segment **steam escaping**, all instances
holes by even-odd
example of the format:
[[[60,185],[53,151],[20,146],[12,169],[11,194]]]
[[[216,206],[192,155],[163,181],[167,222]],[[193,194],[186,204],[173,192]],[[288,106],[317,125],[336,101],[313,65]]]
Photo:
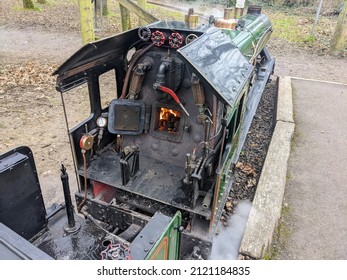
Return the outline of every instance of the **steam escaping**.
[[[211,256],[211,260],[233,260],[237,259],[240,245],[248,219],[252,204],[249,200],[245,200],[240,202],[235,209],[235,213],[231,216],[228,222],[229,226],[228,227],[220,226],[220,233],[214,238]]]
[[[224,10],[225,6],[221,5],[214,4],[213,6],[209,3],[203,2],[205,1],[199,0],[201,1],[194,1],[194,3],[186,3],[187,7],[192,8],[193,8],[196,13],[199,13],[204,15],[207,16],[213,15],[215,17],[223,17],[224,13]]]
[[[209,3],[203,0],[197,0],[193,2],[179,1],[178,2],[180,3],[169,1],[159,1],[162,3],[166,3],[170,5],[176,5],[172,3],[176,3],[181,9],[186,9],[187,13],[189,8],[193,8],[195,13],[202,15],[203,15],[207,18],[212,15],[215,17],[223,17],[224,13],[224,10],[225,6],[220,4],[214,4],[213,6]],[[157,1],[151,1],[154,2],[159,2]]]

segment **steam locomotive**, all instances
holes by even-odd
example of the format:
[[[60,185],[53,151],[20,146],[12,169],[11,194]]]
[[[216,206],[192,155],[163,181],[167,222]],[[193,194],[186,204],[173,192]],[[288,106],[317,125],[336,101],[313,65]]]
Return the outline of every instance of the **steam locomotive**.
[[[73,55],[54,72],[57,77],[56,89],[60,93],[64,107],[69,90],[87,84],[91,114],[87,118],[68,131],[79,191],[75,194],[76,210],[71,199],[68,175],[64,166],[60,166],[65,203],[45,208],[32,152],[29,147],[20,147],[0,155],[0,184],[2,191],[0,199],[0,258],[8,259],[209,259],[212,243],[233,179],[233,171],[251,122],[266,84],[273,71],[275,62],[266,49],[272,30],[271,23],[258,6],[249,6],[246,14],[236,19],[232,9],[226,9],[223,18],[210,17],[208,23],[199,25],[193,12],[188,13],[185,21],[160,21],[85,45]],[[112,101],[104,107],[101,100],[102,90],[98,77],[107,72],[112,73],[116,87]]]

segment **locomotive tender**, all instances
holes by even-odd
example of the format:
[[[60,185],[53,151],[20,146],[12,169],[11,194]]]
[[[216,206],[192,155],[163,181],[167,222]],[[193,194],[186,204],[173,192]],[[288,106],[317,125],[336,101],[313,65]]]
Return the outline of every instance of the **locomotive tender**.
[[[56,89],[61,93],[63,103],[70,90],[87,83],[91,115],[76,126],[68,130],[79,190],[75,196],[77,206],[74,210],[70,195],[68,176],[63,164],[61,177],[66,203],[45,209],[32,153],[28,147],[19,147],[0,156],[0,185],[4,194],[0,198],[0,258],[19,259],[209,259],[212,243],[233,179],[233,170],[264,88],[274,68],[274,62],[265,47],[272,31],[271,23],[258,6],[249,6],[246,15],[236,19],[230,16],[231,9],[226,9],[224,18],[210,17],[208,24],[197,25],[193,12],[188,14],[185,22],[157,22],[85,45],[54,72],[57,77]],[[106,107],[102,106],[99,76],[107,72],[113,72],[116,88],[113,99]]]

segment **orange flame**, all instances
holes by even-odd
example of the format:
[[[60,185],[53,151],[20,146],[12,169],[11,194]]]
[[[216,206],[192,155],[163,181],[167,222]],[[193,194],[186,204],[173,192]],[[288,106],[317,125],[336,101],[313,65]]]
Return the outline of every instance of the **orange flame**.
[[[180,117],[181,113],[177,111],[170,109],[162,107],[161,109],[160,107],[160,115],[159,119],[162,120],[168,120],[168,117],[170,113],[174,115],[176,117]]]
[[[158,130],[162,131],[166,131],[172,133],[177,133],[177,127],[179,123],[181,115],[182,114],[178,111],[162,107],[160,108],[159,117],[159,121]]]

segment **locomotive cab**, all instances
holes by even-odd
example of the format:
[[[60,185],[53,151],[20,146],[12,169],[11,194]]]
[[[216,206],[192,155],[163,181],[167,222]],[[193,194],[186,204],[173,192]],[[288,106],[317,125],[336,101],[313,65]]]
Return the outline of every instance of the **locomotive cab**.
[[[188,22],[157,22],[88,44],[78,51],[55,71],[57,78],[56,88],[61,94],[66,118],[65,100],[70,90],[87,84],[90,109],[89,117],[72,128],[68,127],[68,132],[79,190],[76,194],[77,211],[97,227],[87,231],[90,236],[105,236],[105,249],[95,249],[103,258],[172,259],[207,259],[210,254],[213,240],[223,208],[233,180],[233,167],[238,157],[261,95],[274,66],[274,61],[267,52],[265,45],[271,33],[271,24],[259,9],[249,8],[247,14],[230,25],[228,19],[220,20],[211,18],[209,24],[192,27]],[[100,78],[104,73],[113,73],[115,86],[112,99],[106,106],[102,106],[102,90]],[[51,250],[53,237],[45,236],[51,241],[34,241],[42,250],[54,254]],[[74,232],[81,232],[89,226],[78,218],[79,224],[68,227]],[[70,258],[91,258],[90,253],[76,254]],[[106,238],[111,231],[111,238]]]

